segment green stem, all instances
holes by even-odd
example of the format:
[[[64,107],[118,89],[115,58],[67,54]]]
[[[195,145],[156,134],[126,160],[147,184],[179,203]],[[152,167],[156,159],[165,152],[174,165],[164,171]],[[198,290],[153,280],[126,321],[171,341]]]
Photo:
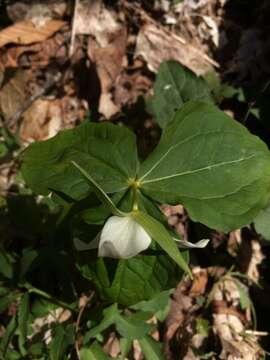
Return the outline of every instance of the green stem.
[[[73,307],[65,302],[62,301],[57,299],[51,295],[43,291],[28,284],[23,285],[28,289],[29,293],[34,293],[41,296],[46,299],[49,300],[54,303],[60,305],[60,306],[69,310],[72,312],[78,313],[78,310]]]

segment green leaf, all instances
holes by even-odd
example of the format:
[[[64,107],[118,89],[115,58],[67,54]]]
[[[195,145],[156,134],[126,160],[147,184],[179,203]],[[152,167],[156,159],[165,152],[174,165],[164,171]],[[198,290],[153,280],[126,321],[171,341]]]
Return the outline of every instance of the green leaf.
[[[131,306],[130,308],[136,310],[140,310],[146,312],[147,312],[153,315],[160,314],[165,310],[165,313],[169,305],[169,299],[170,295],[172,292],[172,290],[166,290],[168,291],[163,291],[156,295],[150,300],[146,301],[142,301],[136,304]]]
[[[114,324],[116,320],[119,315],[117,304],[113,304],[113,305],[103,311],[103,318],[101,322],[95,327],[91,329],[87,333],[84,338],[84,343],[86,344],[89,340],[90,339],[96,336],[105,330],[113,324]]]
[[[130,352],[132,345],[132,341],[130,339],[122,338],[120,340],[120,348],[121,352],[120,359],[118,360],[125,360],[127,357],[129,352]]]
[[[28,319],[30,310],[29,308],[29,304],[30,298],[29,293],[25,293],[21,298],[20,307],[19,305],[18,314],[18,324],[19,342],[19,346],[21,354],[24,356],[28,353],[27,352],[24,346],[24,345],[26,341],[27,335]]]
[[[176,61],[168,61],[161,64],[157,76],[154,86],[154,95],[148,102],[148,106],[155,117],[161,128],[165,128],[172,120],[175,113],[184,103],[190,100],[201,100],[207,102],[213,102],[209,87],[207,83],[203,78],[199,77],[187,68]]]
[[[152,330],[153,326],[149,324],[146,324],[145,321],[149,319],[149,314],[140,312],[127,316],[123,316],[119,314],[116,319],[116,328],[120,335],[125,337],[129,339],[139,339],[143,337]]]
[[[81,360],[107,360],[112,359],[112,358],[106,355],[103,351],[101,347],[98,343],[99,342],[94,342],[91,346],[90,348],[82,348],[80,351],[80,356]]]
[[[210,324],[208,320],[201,317],[198,317],[196,320],[196,332],[206,337],[209,335],[210,328]]]
[[[150,215],[165,226],[168,226],[168,220],[167,218],[159,208],[153,201],[149,199],[143,194],[139,191],[137,194],[138,208],[142,211]]]
[[[165,358],[164,354],[162,350],[162,345],[149,336],[147,336],[139,340],[139,343],[141,347],[143,353],[144,353],[146,360],[165,360]]]
[[[0,273],[6,277],[6,278],[11,279],[13,275],[13,269],[12,262],[14,262],[12,258],[8,253],[1,249],[0,250]]]
[[[113,304],[113,305],[103,311],[103,319],[98,325],[91,329],[85,334],[84,339],[84,344],[88,343],[90,339],[100,334],[109,327],[115,323],[116,328],[120,335],[125,337],[129,339],[136,339],[146,335],[152,328],[152,325],[146,324],[145,321],[149,319],[149,314],[140,312],[127,316],[122,316],[118,310],[117,304]]]
[[[74,161],[71,161],[72,165],[76,167],[80,173],[93,188],[94,191],[96,195],[103,204],[112,213],[116,216],[126,216],[127,214],[121,211],[116,207],[114,203],[110,198],[102,189],[99,184],[97,184],[93,178],[80,166]]]
[[[9,344],[17,328],[17,321],[16,317],[12,317],[8,325],[5,330],[5,332],[3,336],[0,340],[0,355],[3,355],[5,359],[5,357],[7,350]]]
[[[8,307],[11,303],[15,302],[19,296],[19,293],[15,291],[10,291],[10,289],[2,287],[0,287],[0,314],[4,312]]]
[[[251,305],[251,301],[248,293],[246,289],[237,281],[235,283],[237,287],[239,294],[240,298],[239,300],[242,311],[243,310],[247,309]]]
[[[168,255],[161,253],[154,242],[146,255],[141,254],[131,259],[118,261],[113,259],[105,259],[99,258],[95,260],[89,261],[90,252],[81,252],[77,254],[78,257],[77,264],[83,276],[95,284],[101,297],[105,300],[127,306],[132,305],[144,300],[149,300],[161,292],[175,287],[181,279],[183,273],[177,264],[170,259]],[[188,256],[188,252],[184,250],[183,255],[187,260]]]
[[[73,325],[71,324],[70,324],[65,327],[62,325],[58,325],[54,330],[52,343],[50,345],[50,360],[63,360],[65,352],[69,346],[74,345],[75,335],[75,330]]]
[[[81,212],[81,216],[84,221],[88,224],[98,224],[102,225],[105,221],[111,214],[111,211],[107,207],[102,204],[101,205],[94,207],[89,208]],[[118,204],[126,193],[124,194],[121,192],[114,194],[111,199],[115,206],[118,205]]]
[[[227,231],[243,226],[252,221],[261,208],[265,207],[269,200],[270,184],[270,156],[266,145],[258,138],[250,134],[248,130],[212,105],[198,102],[191,102],[184,105],[176,114],[172,123],[164,130],[160,142],[152,153],[141,166],[139,176],[140,190],[153,199],[160,202],[173,204],[182,203],[187,209],[192,219],[198,221],[218,230]]]
[[[22,171],[24,178],[27,183],[36,193],[46,195],[52,190],[59,191],[75,199],[80,199],[86,196],[90,191],[89,186],[82,177],[78,176],[78,171],[75,167],[71,165],[71,161],[76,161],[94,180],[97,184],[101,184],[104,192],[108,193],[119,192],[128,188],[128,179],[136,177],[138,162],[137,156],[136,141],[134,134],[124,127],[108,124],[84,123],[74,129],[63,131],[53,138],[46,141],[33,143],[28,147],[24,153]]]
[[[261,210],[254,220],[254,225],[257,232],[263,236],[265,240],[270,240],[270,206],[269,206],[262,210]]]
[[[37,342],[30,345],[28,349],[28,355],[32,355],[35,358],[40,359],[41,356],[46,352],[45,348],[45,344],[41,341],[39,342]]]
[[[159,245],[184,271],[188,273],[191,278],[192,276],[191,272],[186,262],[178,248],[175,242],[166,229],[162,224],[148,214],[138,211],[132,213],[135,220],[140,224],[151,237],[155,241],[159,244]]]

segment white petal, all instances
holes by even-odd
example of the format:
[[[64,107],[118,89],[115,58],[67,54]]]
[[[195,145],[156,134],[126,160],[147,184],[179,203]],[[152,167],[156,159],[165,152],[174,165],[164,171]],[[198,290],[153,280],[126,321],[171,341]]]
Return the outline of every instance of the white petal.
[[[206,247],[210,240],[208,239],[202,239],[199,241],[195,243],[192,243],[185,240],[181,240],[176,238],[172,238],[179,244],[177,245],[181,248],[202,248]]]
[[[147,233],[132,217],[128,216],[124,217],[113,216],[108,219],[103,228],[101,233],[99,246],[98,255],[102,257],[121,258],[128,258],[132,257],[136,255],[142,251],[148,248],[151,242],[151,238]]]

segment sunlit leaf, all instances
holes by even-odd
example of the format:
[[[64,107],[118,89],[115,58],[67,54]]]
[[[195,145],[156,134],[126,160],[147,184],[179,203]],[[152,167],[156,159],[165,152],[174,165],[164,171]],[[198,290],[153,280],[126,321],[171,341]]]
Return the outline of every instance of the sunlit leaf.
[[[171,60],[161,63],[154,86],[154,96],[148,100],[148,107],[161,127],[164,128],[171,122],[176,111],[186,102],[190,100],[202,100],[208,102],[213,102],[209,86],[203,78],[199,77],[187,68],[176,61]]]
[[[258,138],[250,134],[247,129],[213,106],[208,104],[197,102],[191,102],[184,105],[176,114],[173,121],[164,131],[160,141],[152,154],[142,164],[139,175],[140,188],[142,192],[153,199],[162,203],[176,204],[181,203],[186,207],[192,219],[203,223],[213,228],[226,231],[248,224],[267,203],[270,195],[270,154],[265,144]]]

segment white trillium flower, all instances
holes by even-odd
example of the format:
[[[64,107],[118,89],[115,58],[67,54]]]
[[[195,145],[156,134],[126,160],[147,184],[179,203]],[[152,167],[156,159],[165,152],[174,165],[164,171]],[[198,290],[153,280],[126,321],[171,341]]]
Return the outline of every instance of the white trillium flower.
[[[121,217],[117,216],[111,216],[106,222],[102,230],[100,235],[100,239],[98,247],[98,256],[105,257],[117,258],[121,258],[126,259],[135,256],[148,248],[151,242],[151,238],[141,225],[140,225],[134,220],[132,216]]]
[[[75,237],[74,244],[77,250],[81,251],[94,249],[98,248],[98,256],[103,257],[107,257],[121,259],[126,259],[135,256],[148,248],[151,242],[151,238],[141,225],[140,225],[134,220],[132,216],[127,216],[123,217],[117,216],[111,216],[106,222],[102,230],[94,240],[88,244]]]
[[[149,247],[151,242],[151,238],[141,225],[136,222],[132,216],[127,216],[123,217],[117,216],[111,216],[106,222],[102,230],[93,241],[87,244],[77,238],[74,239],[74,244],[77,250],[81,251],[94,249],[98,248],[98,256],[103,257],[107,257],[119,259],[127,259],[135,256]],[[174,238],[172,240],[176,241],[180,248],[202,248],[206,246],[210,240],[207,239],[203,239],[194,244],[187,241]]]

